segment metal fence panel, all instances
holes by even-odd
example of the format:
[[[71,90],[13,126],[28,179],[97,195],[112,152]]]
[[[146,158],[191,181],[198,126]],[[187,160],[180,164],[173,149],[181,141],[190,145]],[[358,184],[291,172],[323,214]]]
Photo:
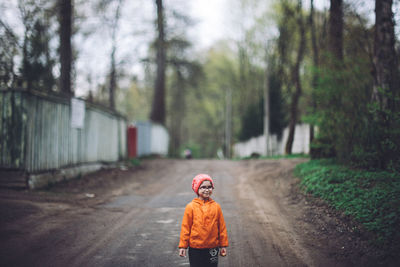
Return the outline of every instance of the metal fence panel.
[[[83,129],[70,127],[71,113],[69,100],[59,97],[41,96],[33,93],[22,91],[0,91],[0,157],[0,168],[22,169],[31,172],[39,172],[86,163],[103,162],[113,162],[125,159],[127,151],[126,146],[126,120],[122,117],[113,113],[105,111],[92,105],[87,105],[85,112],[85,124]]]

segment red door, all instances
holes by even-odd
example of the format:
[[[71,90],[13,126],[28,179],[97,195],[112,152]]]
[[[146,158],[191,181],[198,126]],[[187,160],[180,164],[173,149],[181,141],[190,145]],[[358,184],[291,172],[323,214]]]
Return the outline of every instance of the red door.
[[[128,152],[128,156],[131,160],[131,158],[136,158],[137,156],[137,128],[134,126],[128,126],[127,134]]]

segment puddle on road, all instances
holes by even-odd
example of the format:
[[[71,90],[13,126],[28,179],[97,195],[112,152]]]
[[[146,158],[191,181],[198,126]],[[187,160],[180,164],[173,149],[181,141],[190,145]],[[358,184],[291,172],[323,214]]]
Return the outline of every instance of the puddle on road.
[[[160,220],[156,221],[157,223],[164,224],[168,224],[174,222],[174,220],[173,219],[169,219],[167,220]]]

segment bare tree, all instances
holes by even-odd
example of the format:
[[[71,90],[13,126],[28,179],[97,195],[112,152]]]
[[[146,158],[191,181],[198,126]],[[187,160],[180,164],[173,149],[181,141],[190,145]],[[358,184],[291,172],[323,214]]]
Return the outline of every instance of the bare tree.
[[[17,75],[14,70],[15,64],[15,58],[17,55],[19,47],[18,38],[10,27],[0,19],[0,88],[12,88],[15,84],[17,79]]]
[[[59,0],[59,22],[60,26],[59,31],[60,43],[60,47],[59,51],[60,55],[60,62],[61,66],[60,73],[60,89],[62,93],[69,96],[73,96],[73,92],[71,82],[72,60],[72,47],[71,43],[72,33],[73,7],[72,0]]]
[[[166,59],[165,34],[164,30],[165,26],[163,5],[162,0],[156,0],[157,12],[157,27],[158,31],[157,48],[157,54],[156,58],[157,64],[157,73],[156,77],[152,107],[150,118],[152,121],[160,123],[165,124],[166,113],[165,110],[165,81]]]

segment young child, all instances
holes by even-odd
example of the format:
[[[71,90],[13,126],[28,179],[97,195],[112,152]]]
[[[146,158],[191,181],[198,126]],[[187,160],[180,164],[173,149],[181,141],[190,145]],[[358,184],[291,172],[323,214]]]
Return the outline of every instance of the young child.
[[[194,199],[186,206],[182,222],[179,246],[179,255],[186,258],[186,250],[189,246],[189,258],[190,266],[194,267],[199,266],[218,266],[218,252],[222,257],[227,255],[226,247],[228,247],[228,240],[226,226],[220,205],[210,197],[214,188],[214,184],[212,178],[206,174],[199,174],[193,178],[192,184],[192,188],[198,197]]]

